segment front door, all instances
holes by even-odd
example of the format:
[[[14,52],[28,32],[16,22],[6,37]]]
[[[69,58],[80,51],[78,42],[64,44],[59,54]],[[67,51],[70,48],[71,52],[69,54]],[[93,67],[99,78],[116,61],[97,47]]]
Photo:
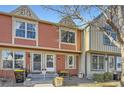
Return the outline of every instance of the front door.
[[[45,59],[43,57],[43,61],[42,59],[42,55],[40,54],[34,53],[32,56],[32,71],[35,72],[42,72],[43,69],[46,69],[47,72],[54,72],[55,70],[55,55],[51,54],[46,54]]]
[[[42,68],[42,66],[41,62],[42,64],[41,59],[41,54],[33,54],[33,55],[32,59],[33,57],[32,62],[33,60],[32,64],[32,68],[33,72],[41,72]]]
[[[46,68],[47,72],[54,72],[55,70],[55,55],[51,54],[46,54]]]

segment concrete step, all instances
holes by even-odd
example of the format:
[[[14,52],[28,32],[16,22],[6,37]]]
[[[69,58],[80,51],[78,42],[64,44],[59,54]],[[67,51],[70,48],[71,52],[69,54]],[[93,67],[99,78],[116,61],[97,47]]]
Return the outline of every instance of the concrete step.
[[[44,77],[45,76],[41,73],[37,74],[39,73],[31,73],[33,74],[29,74],[28,77],[28,78],[35,79],[43,79]],[[58,74],[56,73],[46,73],[45,78],[54,78],[58,76]]]

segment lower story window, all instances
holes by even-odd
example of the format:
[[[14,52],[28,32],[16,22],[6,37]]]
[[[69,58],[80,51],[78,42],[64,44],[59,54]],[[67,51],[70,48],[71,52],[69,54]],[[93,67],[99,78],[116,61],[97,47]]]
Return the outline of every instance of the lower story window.
[[[113,56],[109,56],[109,68],[114,68],[115,66],[115,57]]]
[[[19,69],[23,68],[24,60],[24,53],[22,52],[15,52],[14,55],[15,68],[19,68]]]
[[[2,54],[3,66],[3,68],[13,68],[13,52],[9,51],[3,51]]]
[[[103,55],[92,55],[91,70],[104,70],[104,62],[105,60]]]
[[[24,68],[24,64],[23,66],[24,62],[24,52],[16,52],[5,50],[2,51],[2,56],[3,68],[11,69],[15,68],[16,69],[20,69]]]
[[[67,58],[66,63],[67,61],[67,69],[74,69],[76,66],[76,57],[73,55],[68,55]]]

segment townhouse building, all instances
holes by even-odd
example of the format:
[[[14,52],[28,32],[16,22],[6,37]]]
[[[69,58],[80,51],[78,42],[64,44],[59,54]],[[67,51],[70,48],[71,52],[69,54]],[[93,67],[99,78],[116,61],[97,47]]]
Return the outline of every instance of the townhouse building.
[[[33,73],[41,73],[43,69],[47,71],[47,73],[57,73],[61,71],[62,70],[67,70],[69,71],[71,75],[77,75],[79,71],[79,67],[81,56],[82,36],[82,30],[76,27],[75,24],[70,18],[66,17],[62,19],[59,23],[55,23],[46,21],[39,19],[35,13],[27,6],[21,6],[9,13],[0,12],[0,71],[2,71],[1,77],[5,72],[11,73],[11,71],[19,69],[26,69],[28,72]]]
[[[114,72],[121,71],[121,58],[120,49],[113,44],[103,33],[103,32],[98,30],[97,27],[93,26],[88,26],[83,29],[83,30],[76,27],[75,22],[74,24],[73,20],[68,17],[62,18],[59,23],[55,23],[46,21],[39,19],[35,13],[27,6],[21,6],[16,9],[10,13],[0,12],[0,77],[4,75],[6,73],[11,76],[11,72],[18,69],[26,69],[28,72],[33,73],[42,73],[43,70],[46,70],[47,73],[58,73],[63,70],[65,70],[69,71],[71,75],[75,75],[75,76],[81,73],[87,78],[92,78],[93,74],[95,73]],[[99,20],[99,25],[103,25],[108,28],[108,33],[110,33],[113,38],[116,39],[116,33],[112,32],[110,28],[106,25],[101,22],[103,21],[102,17],[97,18],[98,22]]]
[[[116,32],[113,32],[110,26],[106,24],[102,21],[105,21],[103,15],[102,17],[102,13],[101,15],[97,17],[94,21],[93,25],[88,25],[83,32],[82,37],[82,43],[83,41],[82,50],[82,59],[81,65],[82,65],[81,69],[82,73],[85,73],[85,76],[90,79],[93,75],[95,73],[102,73],[109,72],[116,73],[121,72],[121,56],[120,49],[110,41],[110,39],[96,26],[100,26],[103,27],[107,29],[107,33],[112,36],[114,40],[117,40]]]

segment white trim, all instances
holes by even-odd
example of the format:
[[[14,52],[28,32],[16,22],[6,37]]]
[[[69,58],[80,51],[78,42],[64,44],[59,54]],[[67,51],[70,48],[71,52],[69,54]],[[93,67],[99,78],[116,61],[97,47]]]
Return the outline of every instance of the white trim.
[[[15,27],[14,17],[12,17],[12,44],[16,43],[15,42],[14,37],[15,39],[15,29],[14,31]]]
[[[33,72],[41,72],[42,70],[42,53],[31,53],[32,56],[30,57],[32,61],[30,62],[32,63],[31,66],[32,69],[30,70]],[[39,54],[41,56],[41,60],[40,64],[41,66],[41,70],[34,70],[33,66],[34,68],[34,64],[33,57],[34,59],[34,54]]]
[[[77,47],[78,44],[77,39],[78,41],[77,37],[77,33],[78,33],[76,29],[75,37],[75,41],[76,47],[76,52],[78,50]]]
[[[61,50],[61,29],[59,27],[59,47]]]
[[[39,42],[39,35],[38,37],[39,33],[38,35],[39,31],[38,22],[36,24],[36,46],[38,46]]]
[[[55,48],[43,47],[37,46],[39,47],[26,45],[21,45],[17,44],[15,45],[7,43],[0,43],[0,45],[1,45],[5,46],[10,47],[8,46],[13,47],[26,48],[38,49],[42,49],[50,51],[48,50],[53,51],[55,51],[68,52],[80,53],[81,51],[72,50],[66,49],[61,49]]]
[[[56,61],[55,57],[56,59],[55,54],[50,53],[46,53],[45,56],[45,60],[47,72],[56,72],[56,68],[55,63],[56,65]],[[47,55],[52,55],[53,57],[53,68],[47,68]]]

